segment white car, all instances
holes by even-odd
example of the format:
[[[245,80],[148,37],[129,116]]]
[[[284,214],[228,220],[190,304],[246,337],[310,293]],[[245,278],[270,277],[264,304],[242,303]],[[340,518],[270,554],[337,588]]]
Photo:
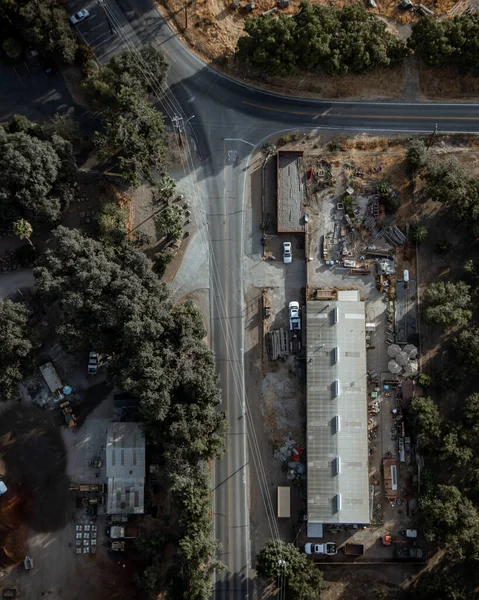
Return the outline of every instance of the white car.
[[[82,9],[70,17],[70,22],[74,25],[75,25],[83,21],[91,15],[87,9]]]
[[[292,262],[292,247],[291,242],[283,242],[283,263],[288,264]]]

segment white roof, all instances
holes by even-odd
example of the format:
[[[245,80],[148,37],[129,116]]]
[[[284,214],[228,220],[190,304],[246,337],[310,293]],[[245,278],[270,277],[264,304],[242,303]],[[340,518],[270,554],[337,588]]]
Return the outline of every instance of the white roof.
[[[359,301],[359,292],[338,292],[338,301],[308,301],[306,309],[307,363],[307,393],[308,523],[369,523],[368,452],[367,429],[367,388],[364,302]]]
[[[58,375],[52,362],[47,362],[39,367],[42,374],[48,387],[53,394],[64,386],[63,385]]]

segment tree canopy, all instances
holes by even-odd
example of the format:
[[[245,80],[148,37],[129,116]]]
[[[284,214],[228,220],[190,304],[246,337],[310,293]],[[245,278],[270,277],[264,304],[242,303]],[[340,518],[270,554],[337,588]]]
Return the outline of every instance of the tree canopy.
[[[15,394],[18,385],[24,378],[29,364],[31,352],[34,346],[31,335],[31,330],[28,326],[28,313],[25,307],[21,304],[6,300],[0,299],[0,397],[5,400],[11,399]]]
[[[431,283],[425,290],[423,299],[424,309],[424,317],[430,324],[442,326],[444,328],[455,326],[464,326],[469,322],[472,316],[472,301],[470,293],[470,286],[460,280],[458,283],[444,282]]]
[[[73,196],[74,188],[75,165],[70,143],[55,134],[49,138],[43,135],[41,128],[32,124],[27,120],[18,119],[10,123],[13,134],[0,127],[0,200],[2,204],[1,220],[10,224],[21,219],[51,223],[58,221],[63,210],[67,207]]]
[[[279,581],[286,589],[286,598],[293,600],[319,600],[321,596],[321,591],[327,587],[324,581],[322,573],[312,561],[293,544],[284,542],[280,540],[271,540],[266,545],[256,556],[256,570],[261,577],[273,580],[277,587]]]
[[[292,16],[285,15],[260,17],[246,20],[245,25],[246,36],[241,37],[238,42],[238,55],[241,60],[254,68],[267,74],[278,75],[287,75],[297,71],[334,74],[359,73],[379,67],[387,67],[400,63],[408,53],[407,46],[388,31],[385,23],[358,6],[347,6],[342,9],[315,5],[302,1],[298,12]]]
[[[407,161],[410,168],[414,170],[419,170],[425,167],[427,163],[427,149],[426,145],[423,140],[416,139],[410,142],[407,153]]]
[[[1,0],[0,5],[0,31],[3,39],[2,48],[4,59],[16,61],[21,57],[23,50],[33,47],[43,54],[48,54],[67,64],[73,64],[77,47],[77,41],[68,23],[68,17],[64,3],[60,0]]]
[[[471,71],[475,74],[479,74],[479,13],[457,16],[452,19],[439,19],[435,17],[424,17],[412,26],[411,46],[415,49],[416,54],[428,65],[434,67],[453,65],[465,70]]]
[[[457,487],[446,485],[437,485],[420,497],[419,502],[421,521],[424,525],[425,535],[428,540],[437,542],[448,549],[450,557],[457,560],[463,560],[467,557],[473,560],[479,560],[479,514],[471,501],[461,493]]]
[[[160,89],[166,76],[167,65],[162,53],[151,46],[146,46],[140,50],[141,59],[138,59],[137,51],[127,51],[112,59],[98,70],[92,73],[84,83],[89,105],[93,110],[101,110],[104,131],[96,134],[96,145],[105,161],[115,157],[121,174],[127,183],[136,186],[146,179],[152,182],[155,176],[164,177],[166,173],[166,156],[165,131],[162,115],[149,104],[149,96],[156,90]]]

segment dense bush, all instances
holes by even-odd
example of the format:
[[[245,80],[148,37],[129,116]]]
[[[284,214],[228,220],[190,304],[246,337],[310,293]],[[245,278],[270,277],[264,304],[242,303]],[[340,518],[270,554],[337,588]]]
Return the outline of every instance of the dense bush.
[[[434,17],[422,17],[412,28],[411,46],[415,49],[416,54],[429,66],[440,67],[452,65],[479,75],[479,13],[457,16],[452,19],[438,19]]]
[[[402,62],[408,51],[406,45],[389,32],[385,23],[358,6],[347,6],[342,9],[312,5],[308,2],[303,1],[298,12],[292,16],[287,15],[259,17],[245,21],[246,36],[241,37],[238,42],[238,56],[243,62],[264,73],[274,75],[287,75],[297,71],[333,74],[359,73],[379,67],[387,67]]]

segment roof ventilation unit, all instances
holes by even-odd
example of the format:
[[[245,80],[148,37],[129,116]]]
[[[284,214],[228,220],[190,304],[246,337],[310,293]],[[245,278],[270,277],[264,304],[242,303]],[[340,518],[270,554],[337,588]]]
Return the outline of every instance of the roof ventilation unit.
[[[332,386],[333,394],[334,399],[340,395],[340,383],[339,379],[335,379]]]
[[[340,415],[336,415],[333,419],[333,429],[334,433],[338,433],[340,430]]]
[[[334,461],[334,469],[335,475],[339,475],[341,472],[341,458],[338,456],[337,456]]]
[[[337,364],[339,361],[339,347],[336,346],[333,351],[333,356],[334,364]]]
[[[338,307],[335,307],[333,310],[333,324],[337,324],[337,323],[339,319],[338,311]]]
[[[341,509],[342,500],[341,499],[341,495],[342,494],[338,493],[335,498],[336,508],[336,512],[339,512]]]

